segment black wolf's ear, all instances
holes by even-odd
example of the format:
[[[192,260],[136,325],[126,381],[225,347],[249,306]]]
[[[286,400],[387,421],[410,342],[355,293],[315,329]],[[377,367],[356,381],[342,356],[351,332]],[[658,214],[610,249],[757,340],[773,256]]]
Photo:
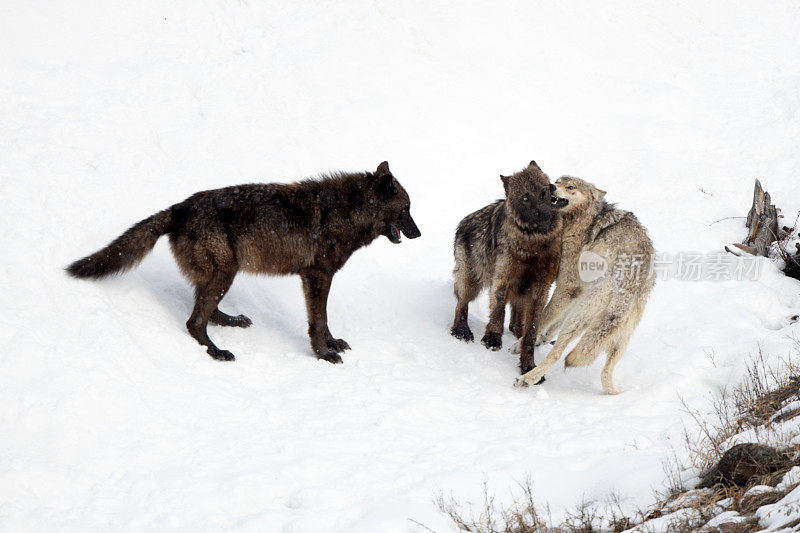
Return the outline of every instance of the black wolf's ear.
[[[389,197],[397,194],[398,190],[393,176],[388,170],[388,164],[384,162],[379,166],[378,170],[374,175],[377,181],[376,185],[376,189],[379,195],[383,197]],[[385,170],[382,172],[380,167],[385,167]]]
[[[500,177],[502,181],[506,195],[508,192],[508,188],[509,184],[510,176],[505,176],[501,174]]]
[[[388,162],[384,161],[378,166],[376,171],[375,174],[376,176],[391,175],[391,171],[390,171]]]
[[[541,170],[541,169],[535,161],[536,160],[531,160],[529,164],[530,167],[533,167],[537,169]]]

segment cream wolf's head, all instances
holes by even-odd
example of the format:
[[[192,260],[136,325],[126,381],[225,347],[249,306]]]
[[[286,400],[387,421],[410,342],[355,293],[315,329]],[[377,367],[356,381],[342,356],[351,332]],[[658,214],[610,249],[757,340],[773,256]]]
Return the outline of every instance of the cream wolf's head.
[[[569,213],[581,210],[586,210],[592,205],[602,201],[607,191],[599,189],[590,183],[582,179],[570,176],[561,176],[555,183],[556,189],[554,195],[558,198],[567,200],[568,204],[563,209],[564,213]]]

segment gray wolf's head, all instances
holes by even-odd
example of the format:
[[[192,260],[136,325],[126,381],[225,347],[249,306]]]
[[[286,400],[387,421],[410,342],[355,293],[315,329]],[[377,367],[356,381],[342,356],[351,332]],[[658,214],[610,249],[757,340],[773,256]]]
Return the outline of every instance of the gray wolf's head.
[[[592,205],[602,201],[607,191],[600,190],[592,184],[582,179],[570,176],[561,176],[555,183],[555,195],[557,198],[567,200],[568,204],[563,209],[565,214],[587,209]]]
[[[376,208],[376,214],[383,226],[381,234],[389,239],[392,243],[399,244],[401,240],[401,233],[410,239],[421,237],[421,233],[410,214],[410,197],[390,171],[388,162],[383,161],[372,175],[374,182],[377,203]]]
[[[528,167],[510,176],[501,176],[506,194],[506,204],[516,224],[524,230],[539,233],[548,233],[555,228],[557,211],[567,204],[566,200],[559,200],[553,196],[555,188],[550,182],[548,177],[535,162],[531,161]]]

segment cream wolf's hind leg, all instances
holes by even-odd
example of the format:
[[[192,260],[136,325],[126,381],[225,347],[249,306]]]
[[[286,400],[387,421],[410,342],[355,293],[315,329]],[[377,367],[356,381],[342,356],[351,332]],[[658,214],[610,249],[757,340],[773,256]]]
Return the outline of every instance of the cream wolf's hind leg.
[[[628,344],[630,337],[622,339],[617,339],[611,343],[608,352],[606,363],[601,373],[601,381],[603,389],[606,394],[612,395],[622,393],[623,389],[617,388],[613,383],[613,375],[614,367],[624,354]]]
[[[591,321],[579,343],[575,347],[566,357],[565,362],[565,367],[581,366],[585,366],[589,365],[613,342],[625,332],[619,316],[605,311],[602,315],[592,320]]]

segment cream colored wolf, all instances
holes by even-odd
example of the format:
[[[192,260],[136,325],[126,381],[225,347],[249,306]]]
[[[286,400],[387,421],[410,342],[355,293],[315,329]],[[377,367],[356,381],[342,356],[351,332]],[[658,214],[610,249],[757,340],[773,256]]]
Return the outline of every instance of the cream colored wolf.
[[[564,220],[561,261],[554,293],[543,313],[540,330],[537,336],[537,346],[546,343],[558,335],[555,345],[541,364],[515,381],[515,386],[522,387],[536,384],[562,355],[569,344],[583,334],[576,346],[566,357],[565,367],[589,365],[603,352],[607,352],[607,360],[601,376],[603,390],[610,395],[620,392],[613,384],[612,376],[614,367],[624,353],[630,338],[641,317],[654,282],[652,267],[653,247],[645,229],[631,212],[621,210],[603,200],[606,192],[579,178],[564,176],[557,180],[555,196],[569,200],[561,212]]]

